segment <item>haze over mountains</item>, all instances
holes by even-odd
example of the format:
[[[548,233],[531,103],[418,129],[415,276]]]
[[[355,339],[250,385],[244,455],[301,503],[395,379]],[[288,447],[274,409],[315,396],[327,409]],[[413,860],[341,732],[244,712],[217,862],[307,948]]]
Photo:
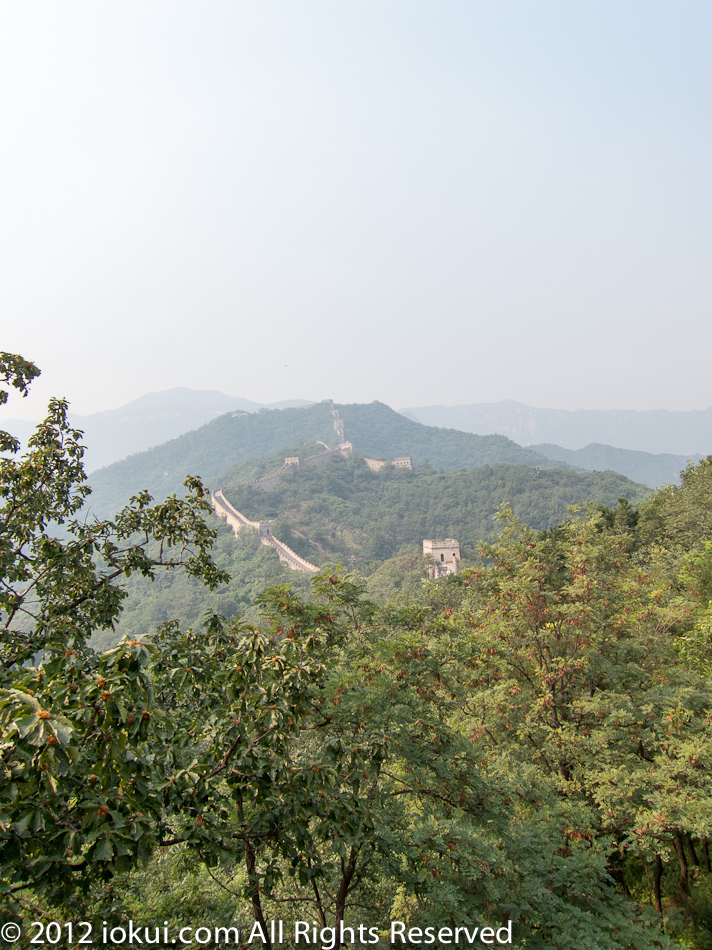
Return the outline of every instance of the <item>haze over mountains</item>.
[[[428,425],[450,427],[477,434],[500,433],[525,446],[548,443],[574,450],[582,449],[594,442],[625,449],[653,453],[672,453],[685,456],[706,455],[712,452],[712,409],[686,411],[578,410],[573,411],[535,408],[510,400],[500,402],[450,406],[434,405],[401,409],[402,414]]]
[[[400,410],[402,416],[429,426],[452,428],[462,433],[505,436],[544,459],[586,471],[613,470],[650,487],[677,482],[680,469],[712,451],[712,410],[681,412],[651,411],[647,412],[537,409],[510,400],[496,403],[449,407],[431,406]],[[315,405],[304,399],[265,404],[211,390],[198,391],[183,387],[145,395],[117,409],[84,416],[70,413],[71,424],[84,431],[86,470],[92,472],[128,457],[162,445],[200,427],[226,413],[243,412],[252,414],[260,410]],[[3,426],[24,441],[31,435],[33,423],[11,419]],[[302,437],[283,431],[284,443],[265,446],[267,454]],[[404,454],[408,454],[409,438],[400,442]],[[449,468],[458,462],[451,457],[442,466]],[[230,457],[226,465],[244,460]],[[460,465],[466,465],[467,452]],[[302,435],[309,440],[311,431]]]
[[[698,462],[702,456],[698,455],[686,456],[667,453],[655,454],[642,451],[623,449],[597,443],[592,443],[578,450],[567,449],[557,445],[547,443],[539,445],[530,445],[530,449],[539,453],[551,460],[585,471],[615,471],[652,488],[660,487],[666,484],[676,484],[680,482],[679,474],[687,465],[689,461]]]
[[[310,404],[310,400],[290,400],[266,404],[228,395],[214,390],[193,390],[184,386],[168,390],[148,393],[116,409],[85,415],[69,412],[70,423],[84,432],[86,470],[90,472],[131,455],[151,448],[201,426],[228,411],[256,412],[262,408],[278,409]],[[24,442],[31,434],[35,424],[24,420],[10,419],[3,427]]]

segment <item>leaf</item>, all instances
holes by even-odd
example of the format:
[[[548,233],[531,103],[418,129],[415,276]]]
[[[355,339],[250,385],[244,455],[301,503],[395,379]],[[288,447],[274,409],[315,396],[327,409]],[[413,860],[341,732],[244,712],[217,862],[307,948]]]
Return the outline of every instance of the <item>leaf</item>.
[[[94,850],[92,856],[92,861],[109,861],[112,859],[114,851],[111,840],[108,836],[104,835],[100,840]]]

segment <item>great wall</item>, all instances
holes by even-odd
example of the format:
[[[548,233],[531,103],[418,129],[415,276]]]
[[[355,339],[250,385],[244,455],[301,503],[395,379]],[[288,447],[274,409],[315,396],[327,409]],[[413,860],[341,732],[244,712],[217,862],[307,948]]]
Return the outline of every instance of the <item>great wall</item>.
[[[271,532],[271,522],[265,521],[258,522],[249,520],[240,512],[225,498],[222,488],[220,488],[212,494],[213,506],[218,516],[223,517],[232,527],[236,536],[243,527],[248,527],[258,531],[261,543],[271,546],[277,553],[280,560],[291,568],[309,573],[316,573],[319,569],[314,565],[302,558],[286,545],[278,540]]]
[[[320,569],[303,558],[272,535],[272,521],[252,521],[240,512],[228,501],[221,486],[211,495],[212,505],[217,515],[223,518],[231,525],[236,536],[242,528],[247,527],[257,531],[263,544],[271,546],[277,553],[280,560],[292,569],[315,574]],[[344,424],[332,400],[330,400],[335,432],[338,439],[338,448],[332,449],[319,440],[317,444],[324,445],[325,451],[302,459],[298,457],[286,457],[283,465],[274,472],[260,478],[240,483],[239,486],[257,486],[268,489],[279,483],[286,474],[293,470],[322,464],[332,457],[338,455],[344,456],[352,452],[354,446],[345,440]],[[408,456],[390,461],[365,458],[364,460],[371,470],[378,471],[390,463],[396,467],[412,469],[412,461]]]

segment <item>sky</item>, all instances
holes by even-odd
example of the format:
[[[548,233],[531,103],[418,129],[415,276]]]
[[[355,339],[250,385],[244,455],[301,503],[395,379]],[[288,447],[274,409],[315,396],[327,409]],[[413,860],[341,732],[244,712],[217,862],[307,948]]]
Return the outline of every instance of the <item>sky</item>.
[[[27,401],[12,398],[5,417],[39,418],[50,396],[64,396],[78,414],[116,408],[145,393],[180,386],[216,390],[262,402],[293,398],[413,406],[518,400],[529,405],[565,409],[702,409],[712,405],[710,362],[712,355],[712,3],[650,0],[428,0],[62,0],[0,6],[0,348],[32,359],[44,372]]]

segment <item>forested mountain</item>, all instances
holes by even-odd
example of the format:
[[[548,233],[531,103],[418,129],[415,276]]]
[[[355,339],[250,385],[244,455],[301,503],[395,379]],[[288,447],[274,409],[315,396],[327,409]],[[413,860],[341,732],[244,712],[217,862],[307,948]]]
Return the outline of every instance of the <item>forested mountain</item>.
[[[132,494],[144,488],[154,495],[180,492],[186,474],[198,475],[210,484],[226,467],[265,456],[301,442],[321,441],[334,448],[338,442],[330,400],[306,407],[270,410],[247,414],[239,412],[222,415],[208,424],[148,451],[140,453],[92,474],[91,511],[101,516],[108,516],[123,505]],[[380,403],[337,406],[345,427],[345,436],[361,455],[387,459],[409,455],[417,466],[427,458],[434,467],[447,470],[499,463],[551,467],[557,464],[500,436],[482,436],[425,426],[407,419]]]
[[[529,445],[533,433],[548,423],[528,421],[527,427],[505,421],[495,413],[482,411],[474,423],[463,411],[478,407],[455,407],[443,410],[443,420],[449,412],[456,424],[454,429],[441,429],[440,435],[430,441],[394,420],[392,411],[379,402],[368,405],[341,407],[349,420],[349,439],[356,439],[365,455],[384,457],[413,454],[412,445],[417,445],[416,459],[433,455],[438,466],[450,470],[458,465],[481,464],[483,460],[493,464],[499,461],[531,464],[524,456],[514,460],[510,443],[501,441],[492,440],[483,459],[484,445],[477,458],[473,458],[471,447],[455,431],[476,432],[481,435],[504,434],[545,458],[586,470],[613,470],[652,487],[679,482],[679,473],[689,460],[689,455],[658,455],[621,449],[596,443],[574,450],[553,444]],[[178,438],[228,413],[315,406],[303,400],[293,400],[267,405],[209,390],[197,391],[183,387],[145,395],[117,409],[84,416],[69,412],[70,423],[84,432],[85,468],[90,473]],[[33,424],[22,420],[7,420],[6,428],[24,443],[33,430]],[[151,461],[134,459],[117,477],[130,479],[132,470],[137,467],[150,471]],[[422,412],[424,420],[442,407],[427,407],[422,410],[407,410],[408,416]],[[268,441],[254,449],[257,457],[274,449],[274,444]],[[169,459],[163,470],[175,488]],[[517,407],[517,403],[500,403],[494,407]],[[103,487],[105,475],[94,481]],[[112,484],[115,476],[109,475],[106,484]],[[231,456],[225,464],[231,464],[235,459]],[[540,458],[538,464],[548,464]],[[116,501],[122,500],[118,491]]]
[[[121,506],[136,490],[147,489],[151,494],[160,495],[182,491],[183,480],[187,474],[199,475],[206,482],[212,481],[221,471],[232,465],[271,454],[285,446],[304,441],[322,440],[335,445],[335,434],[329,404],[321,403],[303,409],[265,410],[252,414],[238,412],[222,415],[210,423],[148,451],[139,453],[92,474],[91,511],[105,515]]]
[[[699,455],[690,459],[684,456],[667,454],[659,454],[615,448],[611,446],[593,443],[579,450],[564,449],[560,446],[546,443],[530,446],[532,450],[540,453],[550,459],[589,471],[615,471],[652,488],[661,487],[666,484],[678,484],[680,480],[680,472],[687,467],[689,461],[699,461]]]
[[[344,458],[335,456],[321,467],[289,472],[279,484],[265,490],[258,485],[238,485],[223,479],[224,494],[235,507],[252,520],[277,519],[273,533],[304,557],[318,564],[358,556],[358,563],[377,562],[394,556],[403,545],[419,545],[423,538],[457,537],[463,547],[474,551],[479,541],[492,535],[495,512],[505,503],[511,504],[516,515],[536,529],[552,526],[566,516],[568,505],[592,501],[614,506],[620,496],[636,502],[647,494],[647,489],[615,473],[583,473],[558,469],[542,470],[520,465],[489,465],[453,472],[438,472],[426,465],[414,471],[392,468],[373,473],[359,456]]]
[[[452,406],[428,406],[403,409],[403,413],[427,425],[448,426],[472,433],[500,433],[525,446],[549,442],[575,451],[593,443],[599,443],[626,449],[654,453],[675,453],[687,458],[694,455],[706,455],[712,452],[712,409],[687,411],[567,410],[544,409],[527,406],[512,400]]]
[[[366,457],[393,459],[394,457],[410,455],[416,467],[427,459],[433,467],[449,471],[488,464],[515,464],[551,467],[551,463],[544,457],[531,450],[525,448],[500,435],[487,434],[478,436],[463,431],[421,424],[405,418],[382,403],[374,402],[367,405],[359,404],[337,406],[345,425],[347,439],[353,443],[355,451]]]

